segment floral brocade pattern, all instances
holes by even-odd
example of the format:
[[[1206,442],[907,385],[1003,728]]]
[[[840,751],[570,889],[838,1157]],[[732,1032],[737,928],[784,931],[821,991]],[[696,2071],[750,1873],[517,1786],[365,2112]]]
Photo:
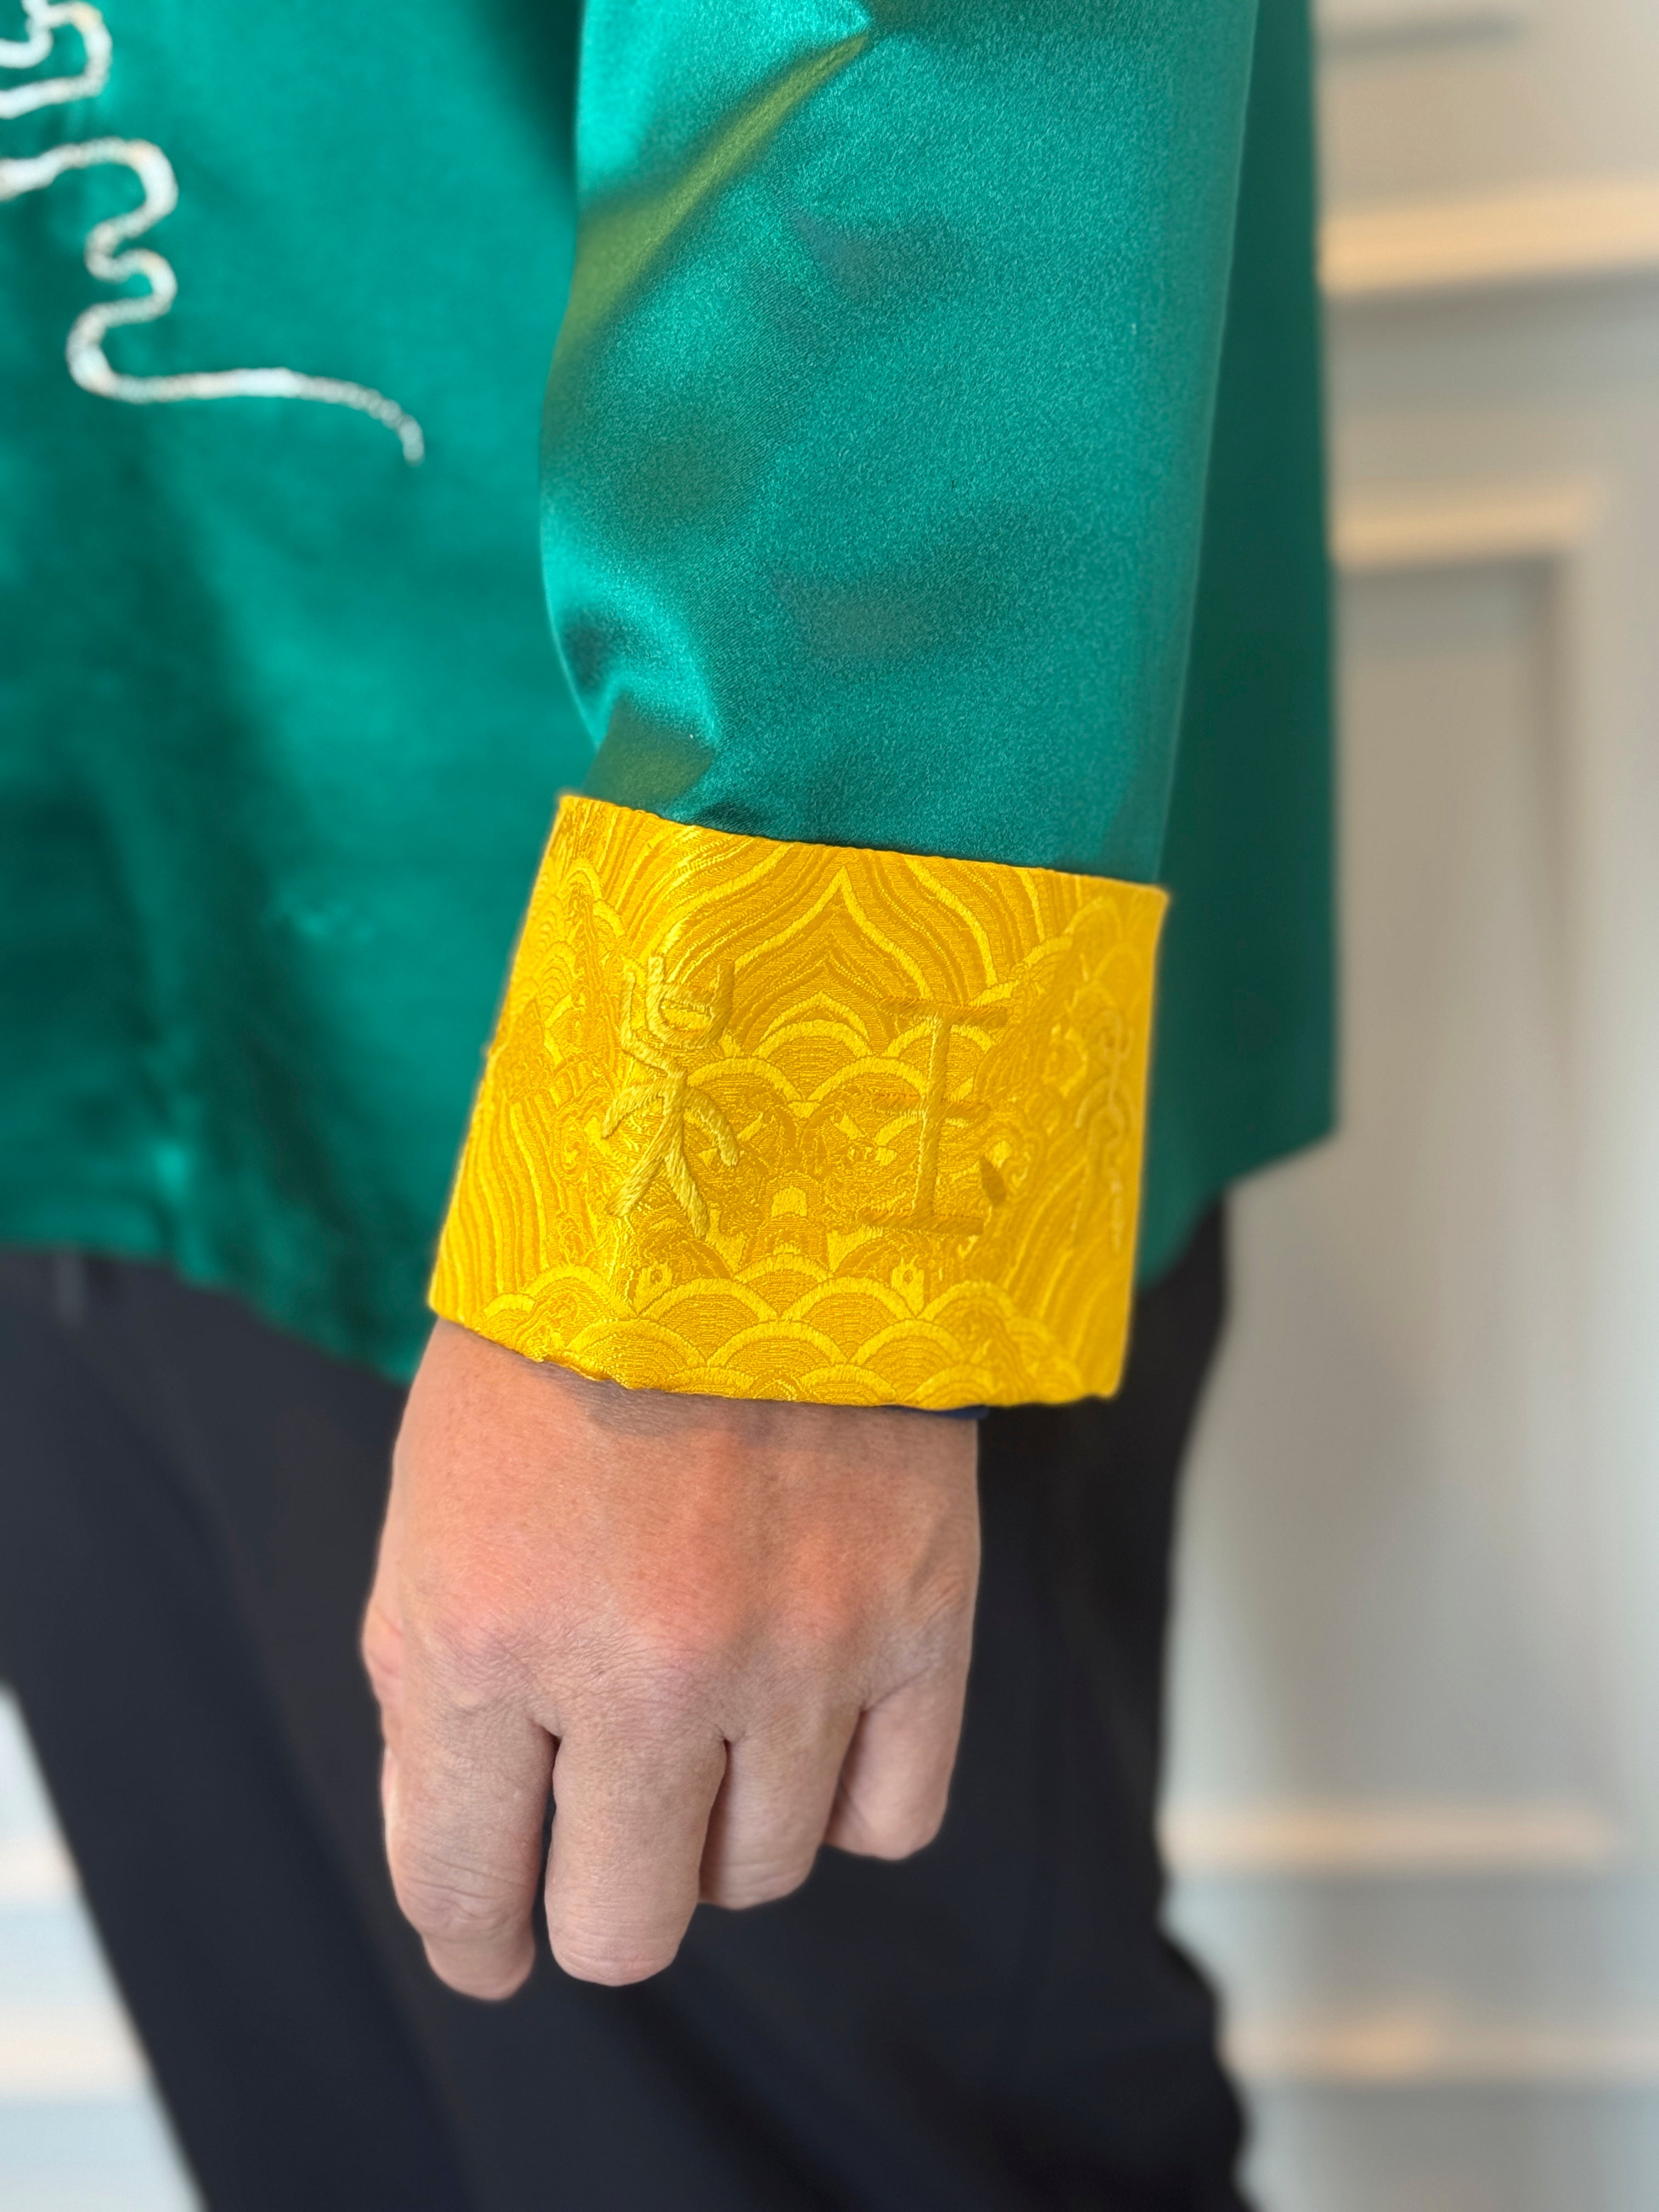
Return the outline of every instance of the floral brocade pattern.
[[[1116,1388],[1131,1297],[1155,952],[1165,899],[1157,889],[1033,869],[729,836],[579,797],[564,800],[532,898],[441,1243],[431,1300],[437,1312],[520,1352],[632,1386],[742,1397],[933,1407],[1071,1399]]]

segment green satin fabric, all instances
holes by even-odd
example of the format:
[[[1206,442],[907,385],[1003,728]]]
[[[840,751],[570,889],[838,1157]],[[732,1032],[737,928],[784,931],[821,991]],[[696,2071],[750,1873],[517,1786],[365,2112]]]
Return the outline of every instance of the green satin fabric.
[[[569,267],[575,8],[523,0],[412,0],[392,10],[106,0],[116,70],[100,100],[0,123],[0,156],[107,133],[159,143],[179,174],[180,205],[152,235],[181,284],[167,319],[111,336],[111,358],[136,374],[271,362],[374,384],[422,419],[428,457],[411,471],[385,428],[337,409],[264,399],[128,408],[76,391],[63,368],[64,333],[99,288],[79,263],[88,225],[135,199],[129,173],[93,169],[0,209],[0,1237],[163,1257],[329,1347],[404,1372],[421,1341],[425,1268],[511,938],[561,785],[716,825],[1158,877],[1166,835],[1176,902],[1164,993],[1144,1265],[1158,1266],[1221,1181],[1316,1133],[1329,1105],[1322,631],[1303,0],[1264,0],[1231,310],[1223,329],[1255,10],[1248,0],[885,0],[879,7],[589,1],[580,61],[581,254],[548,395],[544,547],[568,690],[535,593],[533,419]]]
[[[547,393],[544,539],[550,609],[579,704],[599,745],[589,791],[720,829],[1153,878],[1159,865],[1179,723],[1251,50],[1254,0],[655,0],[648,13],[630,0],[589,0],[582,42],[576,275]]]
[[[1267,0],[1255,41],[1253,0],[933,0],[754,10],[722,0],[654,6],[648,35],[631,0],[590,0],[583,36],[577,269],[547,394],[543,541],[555,630],[597,750],[589,792],[706,826],[1164,880],[1175,893],[1160,1000],[1141,1269],[1157,1273],[1227,1180],[1327,1129],[1332,1111],[1328,683],[1309,27],[1301,0]]]
[[[178,174],[178,209],[138,242],[169,258],[179,292],[165,319],[110,334],[110,360],[132,374],[274,364],[372,384],[420,418],[428,457],[411,470],[386,428],[341,408],[257,398],[138,407],[88,395],[68,377],[64,342],[76,314],[108,291],[82,264],[88,227],[140,198],[129,169],[94,167],[0,206],[0,1238],[164,1259],[330,1349],[404,1371],[423,1340],[429,1255],[507,954],[559,788],[580,777],[590,753],[549,645],[535,545],[538,404],[563,304],[571,249],[569,137],[575,9],[550,0],[421,0],[342,9],[332,0],[100,0],[115,55],[102,96],[0,122],[0,156],[111,135],[159,145]],[[78,40],[61,29],[54,72],[79,63]]]
[[[1250,100],[1231,283],[1207,487],[1200,581],[1173,797],[1159,875],[1172,897],[1163,945],[1152,1081],[1151,1146],[1139,1245],[1143,1279],[1176,1256],[1200,1214],[1228,1182],[1328,1133],[1335,1111],[1331,672],[1316,228],[1311,42],[1304,0],[1262,0]]]

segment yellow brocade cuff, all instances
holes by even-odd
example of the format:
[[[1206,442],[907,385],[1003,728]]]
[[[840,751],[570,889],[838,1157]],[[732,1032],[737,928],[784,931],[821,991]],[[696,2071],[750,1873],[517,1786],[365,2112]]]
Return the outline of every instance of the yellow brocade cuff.
[[[930,1407],[1071,1399],[1115,1389],[1121,1370],[1131,1295],[1155,951],[1165,899],[1158,889],[1036,869],[730,836],[580,797],[563,801],[531,904],[443,1234],[431,1297],[436,1312],[520,1352],[631,1386],[741,1397]]]

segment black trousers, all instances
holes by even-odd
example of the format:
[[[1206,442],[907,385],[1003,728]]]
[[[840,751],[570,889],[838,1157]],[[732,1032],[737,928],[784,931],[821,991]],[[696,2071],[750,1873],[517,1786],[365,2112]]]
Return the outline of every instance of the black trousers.
[[[826,1852],[803,1892],[746,1915],[701,1911],[676,1966],[651,1983],[615,1991],[569,1981],[544,1953],[530,1985],[499,2008],[456,1998],[431,1978],[393,1905],[380,1855],[376,1724],[355,1652],[400,1394],[153,1268],[86,1260],[0,1257],[0,1670],[15,1686],[111,1960],[212,2212],[1238,2212],[1239,2108],[1217,2059],[1212,1994],[1160,1929],[1161,1874],[1154,1840],[1170,1544],[1179,1466],[1223,1316],[1219,1217],[1140,1305],[1127,1388],[1113,1403],[994,1413],[982,1426],[985,1565],[963,1752],[944,1833],[925,1854],[896,1867]]]

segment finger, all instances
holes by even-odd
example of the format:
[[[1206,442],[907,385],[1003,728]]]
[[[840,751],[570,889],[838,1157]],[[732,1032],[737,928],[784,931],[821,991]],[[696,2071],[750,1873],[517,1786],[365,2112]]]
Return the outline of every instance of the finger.
[[[416,1648],[407,1654],[396,1750],[389,1748],[383,1790],[388,1858],[398,1905],[423,1940],[428,1961],[441,1980],[464,1994],[485,1998],[506,1997],[525,1980],[534,1960],[532,1916],[538,1881],[553,1748],[551,1739],[513,1703],[459,1696]]]
[[[933,1671],[894,1692],[863,1715],[846,1758],[825,1841],[849,1852],[891,1859],[906,1857],[932,1840],[943,1820],[961,1731],[966,1674]]]
[[[824,1837],[834,1806],[842,1768],[860,1717],[854,1709],[823,1716],[814,1726],[788,1733],[745,1737],[730,1745],[724,1782],[710,1820],[702,1870],[702,1894],[710,1902],[738,1910],[786,1895],[805,1881]]]
[[[640,1733],[596,1725],[567,1734],[560,1743],[553,1775],[555,1812],[547,1876],[546,1908],[550,1948],[562,1967],[578,1978],[616,1985],[644,1979],[672,1962],[699,1899],[699,1875],[708,1820],[725,1771],[726,1746],[719,1734]]]

